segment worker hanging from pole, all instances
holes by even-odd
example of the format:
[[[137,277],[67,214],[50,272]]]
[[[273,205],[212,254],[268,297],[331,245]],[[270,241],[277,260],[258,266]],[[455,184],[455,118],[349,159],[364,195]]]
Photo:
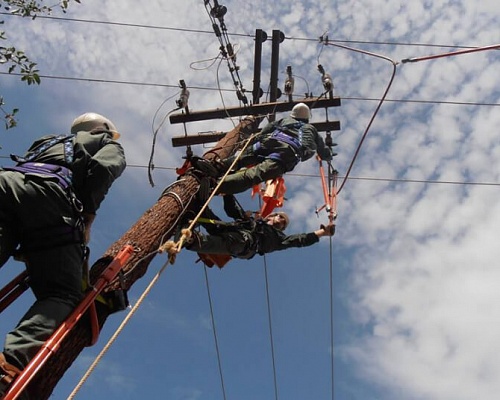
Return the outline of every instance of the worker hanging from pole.
[[[233,195],[224,195],[224,210],[233,219],[232,223],[223,221],[208,208],[196,222],[206,230],[207,234],[196,231],[191,231],[188,238],[181,247],[197,252],[202,260],[210,267],[216,264],[220,269],[233,257],[241,259],[250,259],[257,255],[262,255],[276,251],[297,247],[306,247],[317,243],[321,237],[332,236],[335,230],[333,224],[321,225],[319,229],[311,232],[287,235],[284,231],[290,223],[290,219],[285,212],[274,212],[263,218],[252,213],[243,211]],[[184,234],[182,221],[178,233]],[[192,221],[184,220],[185,224]]]

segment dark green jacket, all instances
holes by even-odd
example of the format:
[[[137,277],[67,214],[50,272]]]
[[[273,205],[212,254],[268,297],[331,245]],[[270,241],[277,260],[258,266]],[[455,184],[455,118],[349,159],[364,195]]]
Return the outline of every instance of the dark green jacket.
[[[261,255],[272,252],[286,249],[294,247],[305,247],[310,246],[318,242],[319,238],[314,232],[288,235],[288,236],[283,232],[267,224],[263,223],[255,229],[253,234],[258,243],[257,248],[257,253]]]
[[[78,199],[83,203],[83,213],[95,214],[112,184],[122,173],[126,166],[126,162],[123,148],[119,143],[113,140],[110,132],[100,130],[91,132],[79,131],[73,139],[74,159],[72,165],[67,165],[64,154],[64,143],[58,143],[41,154],[33,161],[59,165],[70,168],[73,173],[73,188]],[[34,142],[28,151],[35,148],[42,142],[54,136],[49,135],[41,138]]]
[[[318,242],[319,238],[314,232],[288,235],[272,226],[268,224],[263,220],[256,221],[253,219],[240,219],[242,214],[236,208],[236,203],[231,202],[232,196],[224,196],[224,207],[227,213],[232,217],[237,218],[233,223],[229,223],[222,221],[207,207],[203,216],[209,219],[221,222],[221,224],[213,223],[201,223],[205,228],[209,235],[198,234],[198,239],[186,247],[187,249],[207,254],[228,254],[238,258],[247,259],[251,258],[256,254],[264,254],[295,247],[303,247],[310,246]]]

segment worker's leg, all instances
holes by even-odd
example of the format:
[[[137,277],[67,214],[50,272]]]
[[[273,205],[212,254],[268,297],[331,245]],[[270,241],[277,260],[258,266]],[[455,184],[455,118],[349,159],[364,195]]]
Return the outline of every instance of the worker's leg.
[[[250,148],[245,151],[240,155],[234,155],[227,158],[221,161],[220,162],[222,171],[221,172],[225,173],[231,166],[234,163],[232,170],[236,171],[242,168],[245,168],[251,165],[257,164],[263,160],[263,157],[258,155]],[[235,163],[234,161],[237,159]]]
[[[262,182],[282,176],[286,172],[282,163],[272,159],[265,159],[265,160],[252,167],[238,171],[238,172],[228,175],[221,184],[218,193],[229,194],[233,194],[243,192]]]
[[[16,172],[8,171],[1,171],[0,174],[0,267],[2,267],[13,254],[19,243],[19,236],[17,230],[18,224],[16,220],[16,213],[15,211],[20,203],[20,198],[13,192],[20,187],[24,186],[24,176]]]
[[[75,244],[29,254],[27,264],[30,280],[30,285],[37,299],[12,332],[7,334],[4,347],[4,353],[8,362],[23,369],[36,354],[44,343],[60,325],[76,306],[82,297],[82,269],[83,251],[80,245]]]
[[[6,263],[9,258],[13,255],[18,243],[17,235],[15,235],[12,228],[10,224],[6,224],[5,222],[0,220],[0,268]]]
[[[193,242],[186,246],[187,249],[201,253],[208,254],[226,254],[236,256],[247,251],[248,248],[252,246],[253,242],[251,235],[244,231],[235,231],[233,232],[227,232],[217,235],[203,235],[199,234],[193,237]]]
[[[15,329],[6,335],[4,353],[8,362],[21,369],[25,367],[42,345],[73,309],[81,298],[82,286],[83,247],[78,238],[75,228],[75,212],[64,191],[54,182],[48,182],[35,176],[26,176],[16,190],[17,197],[21,200],[15,213],[24,232],[21,242],[21,246],[29,275],[31,288],[37,300],[24,316]]]

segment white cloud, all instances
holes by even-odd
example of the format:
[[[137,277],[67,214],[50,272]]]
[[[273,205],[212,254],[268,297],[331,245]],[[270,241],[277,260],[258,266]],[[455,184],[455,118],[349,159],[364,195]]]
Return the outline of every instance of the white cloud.
[[[500,215],[497,186],[475,186],[355,180],[351,179],[340,194],[338,226],[334,242],[349,271],[341,271],[350,286],[342,288],[356,332],[348,343],[342,341],[340,353],[359,380],[354,383],[375,389],[382,385],[394,398],[435,400],[492,399],[497,398],[500,366],[497,360],[500,310],[497,264],[500,255],[496,241]],[[95,79],[155,83],[174,87],[159,87],[45,80],[40,88],[45,98],[29,118],[42,121],[52,131],[68,125],[76,114],[92,109],[110,116],[123,133],[123,141],[130,164],[146,165],[150,154],[153,115],[165,99],[174,96],[162,107],[159,118],[175,107],[179,78],[191,87],[190,107],[194,110],[222,108],[220,93],[195,87],[215,88],[219,77],[222,89],[234,88],[225,62],[195,72],[189,64],[217,56],[219,45],[214,34],[40,19],[33,21],[10,18],[6,21],[12,37],[39,63],[42,74]],[[473,46],[494,44],[498,39],[498,4],[493,1],[341,1],[331,5],[322,1],[275,2],[228,0],[226,22],[230,32],[252,35],[257,27],[270,34],[278,28],[288,37],[316,39],[328,30],[329,39]],[[352,177],[498,183],[500,148],[498,133],[500,114],[497,107],[388,102],[383,105],[367,137],[352,172]],[[414,100],[499,103],[499,51],[492,51],[399,65],[389,98]],[[336,96],[380,98],[392,73],[390,62],[331,46],[321,47],[317,41],[287,39],[280,45],[280,86],[284,81],[284,67],[291,64],[296,74],[296,93],[323,91],[316,64],[321,63],[334,79]],[[212,30],[202,2],[156,1],[138,4],[121,0],[102,2],[88,0],[71,8],[68,17],[196,30]],[[319,178],[304,178],[299,175],[317,174],[317,164],[312,160],[296,168],[297,176],[286,178],[289,200],[284,208],[293,218],[291,231],[316,229],[319,222],[313,210],[323,202]],[[343,100],[342,108],[330,110],[329,118],[342,120],[342,132],[332,132],[340,153],[333,161],[342,176],[377,105],[375,101]],[[121,227],[153,202],[161,188],[150,189],[145,169],[129,169],[119,195],[109,197],[109,206]],[[199,342],[199,328],[206,335],[207,321],[204,312],[197,310],[189,318],[184,315],[194,304],[180,301],[152,311],[162,319],[153,325],[147,312],[146,323],[176,334],[183,333],[189,345]],[[184,149],[171,148],[171,136],[184,134],[184,126],[166,124],[159,133],[154,164],[167,167],[180,166]],[[457,50],[445,47],[386,46],[365,44],[351,44],[397,60]],[[252,90],[253,38],[233,35],[230,39],[239,46],[238,63],[245,88]],[[169,287],[172,302],[183,289],[188,300],[199,288],[186,289],[187,272],[179,267],[177,287]],[[227,120],[187,124],[188,133],[229,127]],[[271,40],[264,43],[262,88],[268,88]],[[161,187],[175,179],[174,172],[154,171],[155,182]],[[177,398],[201,398],[201,392],[178,387]],[[247,267],[230,265],[232,277],[244,275]],[[109,238],[111,234],[103,222],[96,238]],[[223,93],[227,105],[236,105],[235,93]],[[135,205],[131,215],[115,206]],[[210,270],[211,275],[225,278],[229,272]],[[220,287],[221,303],[232,303]],[[324,119],[323,110],[315,110],[315,119]],[[279,315],[279,322],[297,315]],[[13,84],[2,78],[2,89]],[[301,268],[290,259],[290,267]],[[199,155],[206,148],[194,148]],[[306,255],[316,256],[313,249]]]

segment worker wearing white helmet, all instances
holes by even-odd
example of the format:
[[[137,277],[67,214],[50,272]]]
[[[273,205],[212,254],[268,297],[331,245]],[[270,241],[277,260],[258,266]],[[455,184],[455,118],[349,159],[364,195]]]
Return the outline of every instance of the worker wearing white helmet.
[[[96,130],[107,131],[111,132],[113,140],[116,140],[120,138],[120,134],[113,123],[105,117],[96,113],[91,112],[80,115],[73,122],[71,128],[71,134],[75,135],[78,131],[91,131]]]
[[[301,120],[307,122],[310,120],[311,116],[310,108],[305,104],[303,103],[298,103],[298,104],[294,106],[291,113],[290,112],[290,117],[291,117],[297,120]]]
[[[0,268],[12,255],[25,262],[29,277],[30,286],[36,298],[35,302],[13,331],[7,334],[3,351],[0,355],[0,397],[19,371],[24,369],[43,344],[76,306],[82,297],[82,270],[87,244],[90,238],[90,227],[100,206],[112,184],[124,171],[126,164],[123,148],[116,140],[119,136],[117,129],[109,119],[94,113],[85,113],[74,120],[69,135],[48,135],[36,140],[23,156],[11,156],[16,165],[0,169]]]
[[[324,161],[330,161],[332,157],[331,149],[326,146],[324,141],[314,126],[309,123],[311,116],[309,107],[303,103],[298,103],[293,108],[289,116],[270,123],[264,127],[254,143],[247,147],[236,163],[235,172],[228,175],[220,185],[218,193],[231,194],[239,193],[251,188],[255,185],[281,176],[285,173],[292,171],[299,162],[309,160],[316,152]],[[235,155],[224,160],[218,161],[210,161],[194,157],[194,167],[216,177],[222,176],[233,163]]]

